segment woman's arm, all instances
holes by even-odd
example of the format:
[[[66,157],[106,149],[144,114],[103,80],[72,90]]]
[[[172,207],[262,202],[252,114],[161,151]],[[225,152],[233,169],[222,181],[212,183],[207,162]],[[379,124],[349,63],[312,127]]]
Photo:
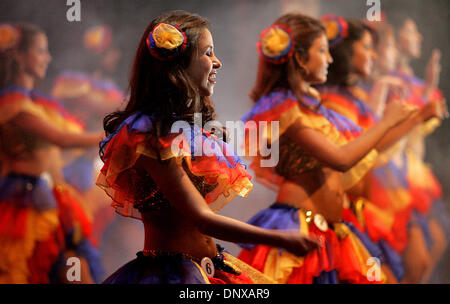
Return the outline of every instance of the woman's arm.
[[[286,132],[287,136],[308,153],[313,156],[326,165],[335,170],[343,172],[347,171],[351,168],[376,146],[389,129],[393,127],[405,119],[412,114],[412,110],[406,106],[399,102],[392,102],[386,108],[386,113],[382,120],[372,128],[355,139],[351,141],[344,146],[339,146],[332,141],[319,131],[309,128],[303,126],[298,119]]]
[[[433,117],[441,119],[445,117],[447,113],[443,109],[445,106],[441,100],[437,100],[428,103],[419,111],[417,113],[388,131],[386,135],[381,139],[375,147],[379,151],[383,151],[391,146],[400,139],[411,131],[415,127],[421,123]]]
[[[12,119],[11,122],[21,129],[44,139],[56,145],[64,148],[75,147],[83,147],[96,146],[101,141],[103,136],[102,133],[86,133],[78,134],[61,131],[43,119],[34,115],[28,113],[22,112]]]
[[[210,209],[205,200],[192,183],[183,168],[173,159],[160,163],[156,160],[145,157],[141,157],[138,161],[138,165],[142,165],[151,176],[164,195],[177,210],[192,220],[197,226],[201,232],[212,237],[223,240],[238,243],[266,244],[271,246],[283,248],[298,256],[303,256],[309,251],[317,248],[318,244],[308,237],[298,233],[290,233],[273,230],[263,229],[231,218],[216,214]]]

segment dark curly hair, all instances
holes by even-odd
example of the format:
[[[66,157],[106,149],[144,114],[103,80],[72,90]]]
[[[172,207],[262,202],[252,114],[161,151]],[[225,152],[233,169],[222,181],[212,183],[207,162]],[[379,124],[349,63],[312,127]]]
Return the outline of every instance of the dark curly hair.
[[[208,28],[210,22],[201,16],[183,11],[173,11],[162,15],[151,21],[142,36],[136,54],[130,76],[129,91],[130,95],[128,103],[124,110],[115,112],[105,117],[104,122],[104,128],[107,135],[112,134],[126,118],[138,111],[145,113],[152,117],[155,128],[155,135],[162,136],[168,133],[174,121],[183,120],[193,124],[194,120],[194,113],[202,113],[203,123],[215,119],[215,113],[210,97],[200,96],[197,88],[186,73],[186,69],[192,60],[199,39],[204,29]],[[153,57],[148,50],[146,39],[155,26],[161,22],[176,24],[185,32],[187,39],[186,49],[179,55],[169,61],[161,61]]]
[[[261,56],[259,62],[256,82],[249,95],[252,100],[256,102],[263,96],[276,89],[288,89],[292,91],[299,101],[301,101],[301,95],[299,83],[301,82],[302,67],[298,65],[295,59],[295,54],[299,54],[306,62],[309,58],[308,52],[313,43],[316,38],[325,33],[325,29],[320,21],[311,17],[298,13],[288,13],[277,19],[273,24],[283,24],[289,27],[294,41],[294,55],[283,64],[273,64],[265,60]]]
[[[350,79],[350,75],[353,71],[351,60],[353,53],[353,44],[362,38],[365,32],[369,32],[372,36],[376,44],[378,37],[374,29],[363,22],[359,20],[347,20],[348,26],[348,36],[337,45],[330,49],[330,54],[334,60],[329,67],[327,80],[326,84],[329,84],[343,86],[351,86]]]

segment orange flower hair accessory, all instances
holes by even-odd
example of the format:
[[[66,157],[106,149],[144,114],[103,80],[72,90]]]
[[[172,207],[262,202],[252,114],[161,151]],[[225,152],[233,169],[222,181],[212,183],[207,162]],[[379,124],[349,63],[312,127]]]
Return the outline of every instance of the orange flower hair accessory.
[[[10,24],[0,24],[0,54],[5,54],[17,48],[20,42],[21,35],[20,30],[16,27]]]
[[[330,14],[322,17],[321,20],[324,25],[326,30],[326,34],[329,44],[330,48],[334,47],[347,37],[348,37],[348,24],[346,20],[339,16]]]
[[[263,58],[267,61],[274,64],[281,64],[287,61],[293,54],[294,49],[294,45],[292,37],[290,28],[285,25],[281,24],[275,24],[261,32],[257,46],[258,51]]]
[[[187,38],[185,34],[178,25],[174,25],[166,23],[158,23],[153,29],[148,36],[146,42],[149,50],[152,56],[162,61],[166,61],[171,59],[183,52],[187,45]]]
[[[99,26],[91,27],[86,32],[84,36],[84,46],[89,50],[96,54],[100,54],[108,48],[111,43],[112,39],[112,31],[108,26],[104,25]]]

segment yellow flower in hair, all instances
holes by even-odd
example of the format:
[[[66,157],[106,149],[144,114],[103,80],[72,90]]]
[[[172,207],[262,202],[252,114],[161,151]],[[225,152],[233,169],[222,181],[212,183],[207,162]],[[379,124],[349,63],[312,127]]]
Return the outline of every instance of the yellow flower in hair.
[[[85,41],[86,45],[90,47],[94,47],[98,46],[101,42],[103,37],[102,29],[101,27],[97,27],[93,29],[86,33],[85,37]]]
[[[328,40],[330,40],[334,39],[338,35],[339,31],[338,25],[336,21],[332,20],[328,21],[325,21],[324,24],[326,31],[326,35]]]
[[[0,51],[4,51],[14,47],[17,42],[18,38],[18,34],[14,27],[10,25],[0,25]]]
[[[266,35],[261,39],[261,43],[262,51],[266,56],[273,57],[280,55],[289,46],[290,42],[290,38],[287,32],[282,29],[278,28],[271,28]]]
[[[172,50],[179,47],[184,42],[184,37],[182,33],[175,27],[169,24],[163,23],[158,24],[153,31],[153,37],[155,44],[158,48],[162,48]]]

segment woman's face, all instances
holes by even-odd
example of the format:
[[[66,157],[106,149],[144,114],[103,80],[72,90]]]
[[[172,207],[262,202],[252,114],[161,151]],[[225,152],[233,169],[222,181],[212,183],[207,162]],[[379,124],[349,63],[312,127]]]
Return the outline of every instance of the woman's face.
[[[19,62],[20,71],[29,75],[36,79],[42,79],[45,77],[47,70],[49,62],[50,64],[51,58],[48,48],[48,41],[46,35],[42,33],[38,33],[32,38],[33,40],[29,49],[22,53],[19,53],[17,59]]]
[[[398,36],[398,46],[400,51],[404,54],[411,57],[415,58],[419,58],[421,54],[421,49],[422,35],[418,31],[416,24],[412,19],[407,19],[400,30]]]
[[[395,70],[398,56],[398,52],[396,47],[394,34],[389,34],[382,38],[384,39],[380,43],[377,49],[377,66],[381,72],[386,73],[391,72]]]
[[[376,56],[373,45],[373,40],[371,34],[367,31],[365,31],[362,37],[357,41],[353,45],[353,53],[351,59],[352,64],[354,73],[362,77],[370,76],[372,72]]]
[[[198,41],[196,49],[194,52],[193,57],[186,71],[195,85],[198,87],[199,93],[202,96],[211,96],[214,91],[214,86],[216,82],[216,77],[217,71],[222,65],[218,58],[214,55],[214,48],[212,35],[208,29],[204,29]]]
[[[308,55],[309,57],[306,63],[300,64],[306,69],[307,73],[305,81],[309,82],[311,84],[320,84],[326,82],[327,78],[329,64],[333,62],[333,60],[329,52],[328,41],[325,34],[322,34],[314,40],[311,46],[308,51]]]

